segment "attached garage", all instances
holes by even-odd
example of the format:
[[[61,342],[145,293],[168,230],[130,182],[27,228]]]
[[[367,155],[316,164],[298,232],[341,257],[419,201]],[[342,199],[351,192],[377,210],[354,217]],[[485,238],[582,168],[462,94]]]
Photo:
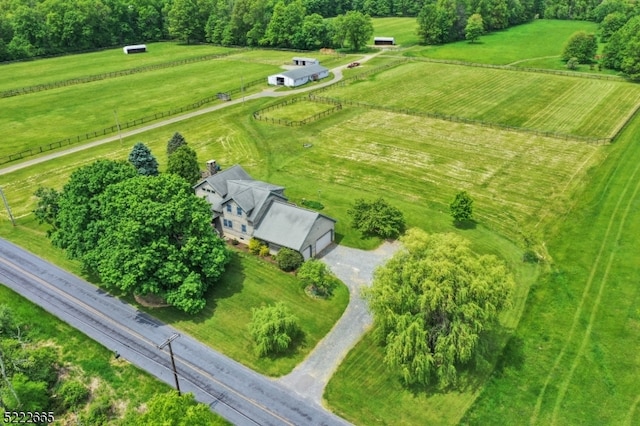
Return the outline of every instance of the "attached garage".
[[[333,240],[333,230],[329,230],[316,241],[316,248],[315,253],[318,254],[328,246],[330,245]]]

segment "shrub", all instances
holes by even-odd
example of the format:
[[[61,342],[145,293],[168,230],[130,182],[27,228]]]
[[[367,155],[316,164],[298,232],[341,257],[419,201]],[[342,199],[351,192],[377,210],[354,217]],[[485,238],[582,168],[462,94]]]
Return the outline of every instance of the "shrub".
[[[255,238],[253,238],[249,241],[248,248],[248,249],[251,254],[257,255],[259,254],[261,249],[264,245],[261,241]]]
[[[466,191],[462,191],[455,195],[454,201],[450,205],[450,211],[454,221],[458,223],[468,221],[472,219],[473,211],[473,200],[470,196]]]
[[[578,58],[572,57],[567,61],[566,65],[569,70],[577,70],[578,68],[579,63],[577,59]]]
[[[298,320],[286,307],[281,301],[275,305],[252,309],[252,319],[249,325],[249,332],[255,343],[255,351],[258,356],[264,356],[271,353],[279,353],[287,350],[290,346],[293,339],[300,333],[300,329],[298,325]]]
[[[316,294],[323,295],[323,296],[331,294],[337,283],[337,279],[335,277],[324,263],[316,259],[310,259],[302,264],[297,273],[298,277],[306,287],[311,286],[312,291]]]
[[[378,236],[382,238],[394,238],[400,235],[405,230],[405,221],[402,212],[397,208],[390,205],[382,198],[378,198],[377,200],[369,202],[362,199],[357,199],[353,207],[347,211],[352,220],[352,226],[367,236]]]
[[[259,250],[259,256],[264,257],[265,257],[269,256],[270,252],[268,246],[264,245],[262,245]]]
[[[279,268],[284,271],[292,271],[296,269],[301,265],[304,260],[302,255],[298,252],[294,250],[285,247],[279,250],[276,256],[276,262]]]
[[[63,383],[58,392],[59,396],[64,407],[68,410],[73,410],[88,400],[89,394],[89,389],[77,380],[70,380]]]

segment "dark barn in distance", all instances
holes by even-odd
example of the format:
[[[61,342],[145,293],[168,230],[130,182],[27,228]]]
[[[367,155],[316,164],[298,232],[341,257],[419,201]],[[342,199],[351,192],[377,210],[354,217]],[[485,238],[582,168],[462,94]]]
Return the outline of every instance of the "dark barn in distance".
[[[377,46],[395,45],[395,41],[394,37],[374,37],[374,45]]]

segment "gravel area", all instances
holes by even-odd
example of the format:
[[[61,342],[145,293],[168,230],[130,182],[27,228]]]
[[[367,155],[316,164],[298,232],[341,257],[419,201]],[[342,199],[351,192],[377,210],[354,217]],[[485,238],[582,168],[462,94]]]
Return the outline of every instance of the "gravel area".
[[[382,264],[394,254],[399,248],[400,244],[396,242],[385,242],[374,251],[366,251],[335,245],[331,247],[321,256],[321,260],[326,263],[335,274],[349,287],[350,293],[349,303],[343,315],[330,332],[319,343],[311,354],[289,374],[276,380],[296,392],[302,397],[318,404],[322,404],[322,398],[325,386],[350,349],[357,343],[372,323],[372,319],[365,302],[360,296],[361,287],[370,286],[375,268]]]

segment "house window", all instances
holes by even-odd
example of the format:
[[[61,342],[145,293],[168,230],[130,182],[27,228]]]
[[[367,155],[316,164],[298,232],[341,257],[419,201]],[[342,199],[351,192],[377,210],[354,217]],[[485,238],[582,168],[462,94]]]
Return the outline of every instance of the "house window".
[[[242,208],[239,206],[237,206],[237,215],[242,215]]]
[[[233,228],[233,225],[231,220],[223,219],[223,223],[225,227],[232,228]]]
[[[241,226],[241,230],[244,234],[245,233],[247,232],[246,225],[242,224]]]
[[[232,212],[232,208],[231,204],[227,204],[226,208],[227,212]]]

